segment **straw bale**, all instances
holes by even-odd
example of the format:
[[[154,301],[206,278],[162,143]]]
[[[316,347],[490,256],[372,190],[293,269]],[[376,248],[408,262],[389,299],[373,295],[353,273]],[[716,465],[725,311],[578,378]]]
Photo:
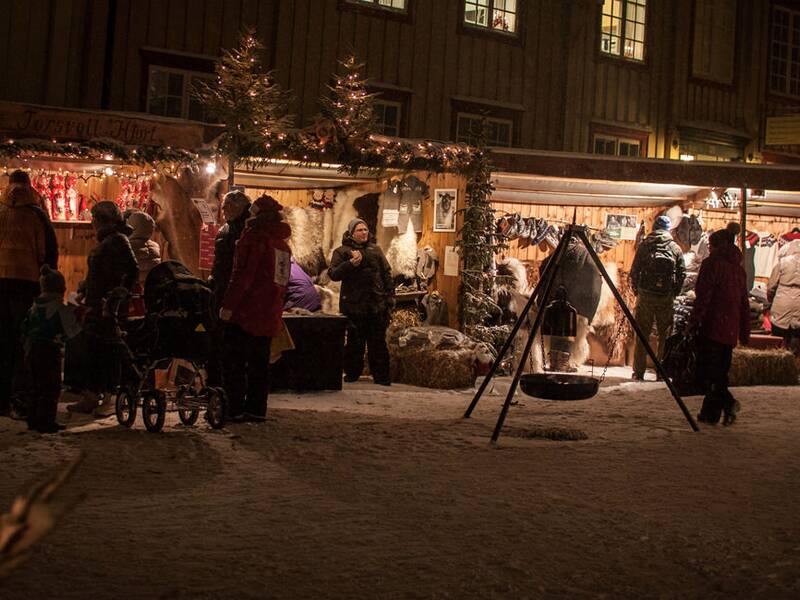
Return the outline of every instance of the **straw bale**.
[[[767,350],[739,347],[734,349],[732,363],[729,373],[729,386],[779,385],[796,385],[798,381],[798,367],[792,352],[784,349],[771,349]]]
[[[392,381],[428,388],[449,389],[472,387],[475,383],[476,375],[474,363],[474,351],[470,349],[459,350],[431,349],[422,348],[412,352],[394,353],[391,358]]]
[[[391,329],[404,329],[408,327],[417,327],[422,324],[419,312],[415,310],[403,309],[397,309],[392,312],[389,327]]]

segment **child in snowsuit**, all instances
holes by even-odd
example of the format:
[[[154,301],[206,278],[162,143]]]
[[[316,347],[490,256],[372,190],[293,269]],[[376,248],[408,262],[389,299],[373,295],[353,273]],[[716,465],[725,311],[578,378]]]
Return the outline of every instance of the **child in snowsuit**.
[[[22,325],[25,354],[24,363],[27,382],[28,418],[28,428],[42,433],[54,433],[65,428],[56,422],[57,405],[61,390],[62,359],[64,340],[77,334],[80,328],[72,308],[65,305],[63,301],[66,289],[65,280],[62,274],[46,265],[42,265],[40,272],[40,283],[41,293],[35,300]]]

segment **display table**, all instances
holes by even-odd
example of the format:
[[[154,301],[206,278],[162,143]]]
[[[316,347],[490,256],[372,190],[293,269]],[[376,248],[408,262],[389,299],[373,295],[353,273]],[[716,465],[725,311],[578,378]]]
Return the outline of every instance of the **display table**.
[[[300,315],[284,314],[284,321],[295,345],[295,349],[284,352],[279,360],[271,366],[271,389],[304,391],[311,390],[342,390],[342,377],[344,337],[347,320],[344,316],[319,314],[309,315]]]
[[[756,349],[774,349],[783,347],[783,338],[763,333],[751,333],[750,340],[747,346]]]

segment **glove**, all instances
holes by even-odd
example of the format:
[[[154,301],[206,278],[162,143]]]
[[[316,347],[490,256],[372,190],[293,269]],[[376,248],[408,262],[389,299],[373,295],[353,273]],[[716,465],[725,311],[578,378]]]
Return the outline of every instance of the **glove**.
[[[231,319],[232,315],[232,311],[230,309],[222,308],[221,308],[219,312],[219,317],[222,321],[227,322]]]

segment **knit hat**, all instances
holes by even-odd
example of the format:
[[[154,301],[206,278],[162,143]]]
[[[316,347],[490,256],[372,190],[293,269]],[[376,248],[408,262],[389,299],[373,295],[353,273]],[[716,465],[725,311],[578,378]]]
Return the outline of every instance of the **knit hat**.
[[[709,237],[709,247],[716,248],[729,245],[733,245],[735,238],[730,232],[725,229],[721,229],[713,232]]]
[[[267,214],[271,213],[276,216],[283,210],[283,206],[271,196],[264,194],[255,201],[250,207],[250,213],[253,215]]]
[[[49,265],[45,264],[40,268],[40,285],[42,294],[64,294],[66,290],[66,285],[64,276],[58,271],[52,269]]]
[[[118,206],[112,201],[105,200],[97,203],[92,207],[91,212],[92,217],[98,221],[105,223],[114,224],[124,222],[122,214]]]
[[[669,217],[665,215],[661,215],[655,219],[653,226],[653,231],[664,230],[669,230],[671,226],[671,221]]]
[[[243,207],[248,207],[251,203],[249,198],[243,191],[239,190],[234,190],[226,193],[222,201],[226,203],[231,203]]]
[[[359,218],[354,218],[348,223],[347,230],[350,235],[352,235],[355,229],[358,225],[363,223],[366,227],[367,223],[363,219]]]
[[[155,222],[151,216],[144,212],[136,210],[137,211],[132,211],[126,219],[127,224],[133,229],[132,238],[150,239],[155,231]]]

